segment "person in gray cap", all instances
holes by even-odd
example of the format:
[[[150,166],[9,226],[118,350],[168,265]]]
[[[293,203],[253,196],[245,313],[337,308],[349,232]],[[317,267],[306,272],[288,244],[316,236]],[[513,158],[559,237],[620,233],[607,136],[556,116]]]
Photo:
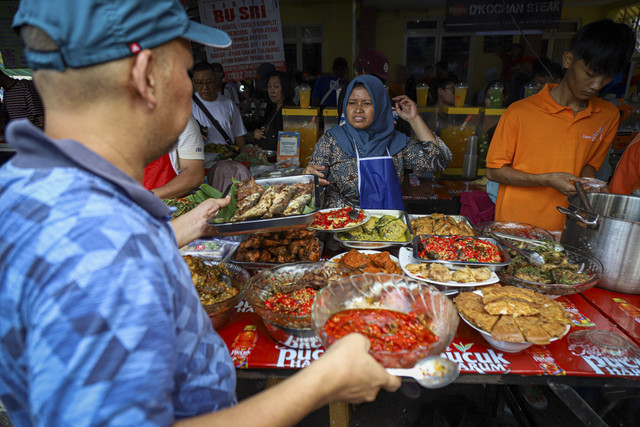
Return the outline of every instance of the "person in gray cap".
[[[190,21],[178,0],[21,0],[13,23],[25,43],[24,51],[47,111],[44,132],[22,119],[9,124],[6,136],[18,153],[0,169],[0,255],[0,310],[0,399],[17,426],[154,425],[288,425],[297,423],[305,414],[335,400],[357,402],[373,400],[381,387],[395,391],[401,384],[368,354],[369,341],[361,335],[351,335],[337,342],[320,359],[282,383],[237,404],[235,370],[224,342],[214,331],[192,283],[190,273],[177,247],[209,231],[206,221],[230,200],[209,200],[170,223],[168,207],[140,184],[145,165],[169,151],[189,119],[192,87],[188,71],[193,65],[189,40],[215,47],[227,47],[231,41],[224,32]]]

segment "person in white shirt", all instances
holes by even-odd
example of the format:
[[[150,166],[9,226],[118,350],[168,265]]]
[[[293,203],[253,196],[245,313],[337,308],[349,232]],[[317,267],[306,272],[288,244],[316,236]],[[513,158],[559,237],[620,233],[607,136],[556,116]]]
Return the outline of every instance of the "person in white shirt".
[[[195,96],[219,124],[231,143],[242,149],[245,145],[245,136],[247,132],[242,120],[240,112],[232,100],[220,94],[224,73],[221,65],[202,62],[195,65],[193,71],[193,83],[196,92]],[[192,103],[192,114],[200,124],[208,130],[205,140],[205,145],[210,143],[221,144],[227,143],[225,136],[218,130],[195,100]]]
[[[163,158],[158,159],[146,167],[143,182],[144,186],[160,198],[167,199],[184,196],[201,185],[204,181],[205,176],[204,157],[204,143],[198,123],[191,115],[186,127],[178,138],[176,146]]]

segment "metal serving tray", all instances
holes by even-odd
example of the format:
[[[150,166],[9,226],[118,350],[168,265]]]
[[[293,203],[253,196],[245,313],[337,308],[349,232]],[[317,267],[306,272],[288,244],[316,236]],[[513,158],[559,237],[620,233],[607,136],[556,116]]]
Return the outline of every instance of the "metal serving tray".
[[[497,246],[502,256],[503,261],[498,263],[492,263],[480,262],[439,260],[425,259],[418,256],[418,252],[421,248],[421,242],[422,238],[427,238],[434,235],[419,235],[414,237],[413,242],[413,257],[421,262],[428,263],[438,263],[452,265],[475,267],[487,267],[491,271],[496,271],[510,264],[511,258],[508,252],[495,240],[491,238],[481,237],[473,237],[473,238],[491,243]],[[451,237],[449,236],[438,236],[441,237]]]
[[[231,256],[227,261],[242,267],[248,270],[256,270],[269,269],[278,266],[282,266],[288,263],[259,262],[243,261],[236,260],[236,257],[239,249],[239,245],[231,255]],[[319,246],[321,255],[324,248],[324,242],[321,240],[319,240]],[[318,261],[304,261],[307,262],[325,262],[318,259]],[[294,261],[297,262],[304,262],[302,261]]]
[[[408,217],[406,212],[402,210],[372,209],[363,209],[370,217],[375,216],[390,215],[400,219],[404,222],[407,227],[407,231],[405,235],[406,240],[401,242],[389,241],[373,241],[349,240],[346,236],[346,232],[333,233],[333,238],[346,248],[363,249],[375,249],[388,247],[403,246],[411,243],[412,239],[411,229],[409,223]]]
[[[315,208],[311,213],[305,214],[271,218],[267,219],[256,219],[237,222],[216,223],[209,220],[208,222],[216,231],[218,235],[223,236],[250,234],[258,232],[273,232],[304,228],[308,226],[313,221],[314,215],[318,210],[319,192],[317,176],[309,174],[283,177],[255,179],[255,183],[265,186],[269,186],[283,184],[308,183],[311,179],[313,182],[313,199]]]
[[[458,222],[463,222],[473,230],[474,234],[478,235],[477,231],[474,226],[467,217],[460,215],[452,215],[444,214]],[[433,214],[408,214],[408,221],[409,228],[412,234],[412,235],[416,235],[411,225],[411,220],[424,217],[429,217]]]

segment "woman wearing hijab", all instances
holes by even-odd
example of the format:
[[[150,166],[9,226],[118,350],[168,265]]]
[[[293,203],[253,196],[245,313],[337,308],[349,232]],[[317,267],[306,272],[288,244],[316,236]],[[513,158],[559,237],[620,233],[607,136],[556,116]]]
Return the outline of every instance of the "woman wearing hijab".
[[[318,140],[309,164],[303,172],[314,174],[320,178],[319,182],[323,187],[320,196],[320,208],[352,206],[367,209],[404,209],[400,184],[405,169],[412,169],[418,173],[432,172],[444,170],[451,160],[451,152],[441,139],[430,130],[418,113],[416,104],[405,95],[393,98],[398,115],[409,123],[417,139],[410,138],[394,129],[391,101],[382,82],[375,76],[363,75],[354,79],[347,87],[343,107],[346,120],[343,126],[337,126],[329,130]]]

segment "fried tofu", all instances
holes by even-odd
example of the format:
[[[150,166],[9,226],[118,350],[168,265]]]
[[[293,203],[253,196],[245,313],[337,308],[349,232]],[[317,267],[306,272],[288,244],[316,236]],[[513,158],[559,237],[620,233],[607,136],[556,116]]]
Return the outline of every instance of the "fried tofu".
[[[507,286],[491,285],[482,288],[482,296],[469,292],[462,293],[454,299],[454,303],[462,315],[474,325],[487,332],[491,333],[493,338],[500,341],[513,342],[529,342],[540,345],[545,345],[550,343],[552,339],[564,336],[571,322],[570,317],[562,305],[546,296],[527,289]]]
[[[470,292],[463,292],[454,298],[454,302],[459,312],[474,325],[485,331],[490,332],[499,318],[499,316],[491,315],[485,311],[481,296]]]
[[[517,325],[515,321],[514,317],[508,316],[501,316],[494,326],[491,332],[492,337],[497,340],[501,341],[510,342],[524,342],[526,341],[523,335]]]
[[[496,315],[509,315],[514,317],[523,316],[531,316],[539,313],[539,310],[531,303],[525,300],[518,298],[503,298],[498,300],[494,300],[484,305],[486,311],[491,314]]]
[[[542,326],[542,319],[535,316],[523,316],[514,318],[516,324],[520,329],[527,341],[540,345],[545,345],[550,343],[550,339],[554,336],[548,333]]]

